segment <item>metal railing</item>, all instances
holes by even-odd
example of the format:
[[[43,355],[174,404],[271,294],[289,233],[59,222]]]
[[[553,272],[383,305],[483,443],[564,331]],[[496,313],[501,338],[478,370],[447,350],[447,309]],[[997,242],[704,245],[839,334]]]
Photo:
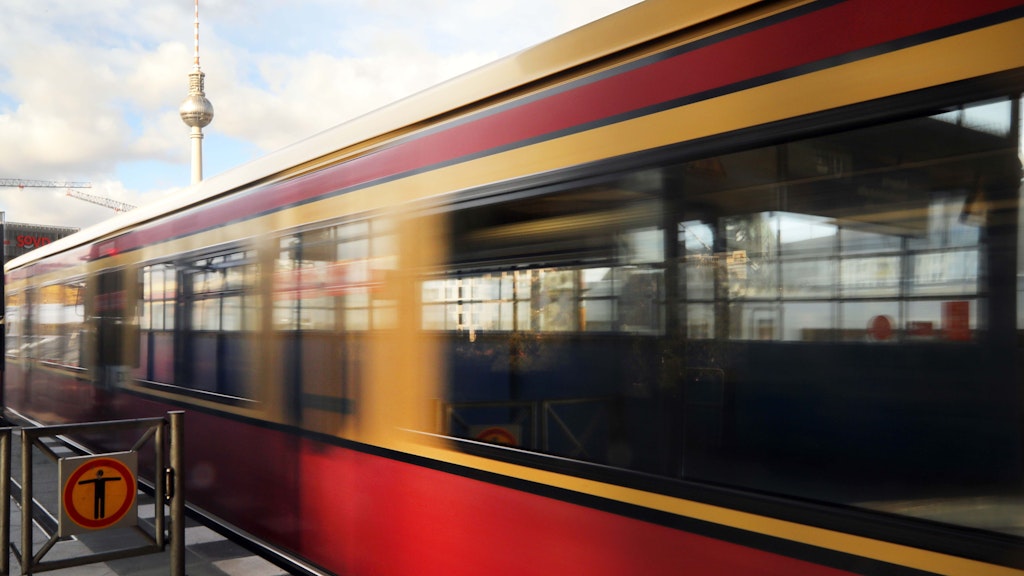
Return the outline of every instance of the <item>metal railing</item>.
[[[607,421],[610,399],[606,397],[583,397],[552,400],[461,402],[442,404],[442,423],[444,432],[454,436],[472,438],[470,431],[474,428],[473,422],[485,422],[493,426],[512,426],[522,431],[522,437],[518,439],[518,447],[549,452],[555,452],[568,457],[591,456],[587,446],[603,423]],[[571,418],[564,411],[574,408],[585,407],[589,412],[574,414]],[[556,450],[554,440],[559,440],[569,447]],[[497,417],[499,412],[504,412],[504,418]]]
[[[161,552],[170,544],[170,572],[172,576],[184,576],[184,522],[185,498],[183,482],[183,412],[175,411],[162,417],[100,422],[0,429],[0,478],[8,481],[0,481],[0,543],[4,552],[0,554],[0,576],[11,574],[9,549],[20,563],[22,575]],[[153,485],[155,516],[152,535],[135,523],[130,529],[140,537],[143,544],[125,548],[118,548],[55,560],[44,560],[45,555],[59,542],[70,538],[59,529],[60,524],[49,509],[33,497],[35,480],[33,458],[35,450],[59,465],[66,461],[44,442],[43,438],[53,438],[62,443],[65,436],[123,433],[138,432],[138,436],[125,453],[137,454],[151,443],[153,447]],[[20,492],[21,524],[20,548],[11,542],[10,525],[11,484]],[[20,485],[12,476],[11,438],[16,429],[21,435],[21,458]],[[40,528],[47,540],[37,551],[33,544],[33,523]],[[165,506],[169,507],[170,518],[169,527]],[[131,506],[138,506],[133,493]],[[86,454],[101,459],[104,454]],[[137,482],[132,482],[132,488],[138,491]],[[58,498],[58,506],[67,505]]]

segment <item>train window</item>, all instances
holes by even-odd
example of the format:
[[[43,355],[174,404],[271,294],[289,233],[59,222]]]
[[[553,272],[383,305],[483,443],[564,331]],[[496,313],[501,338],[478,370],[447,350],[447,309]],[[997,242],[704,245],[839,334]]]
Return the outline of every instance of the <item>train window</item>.
[[[288,236],[279,241],[279,256],[276,263],[274,281],[274,327],[279,330],[333,330],[337,322],[334,299],[323,287],[331,283],[328,278],[336,274],[337,250],[332,228]]]
[[[34,347],[33,357],[44,362],[56,363],[61,359],[63,342],[60,334],[62,322],[61,318],[63,310],[62,302],[62,285],[47,285],[38,289],[37,293],[38,299],[36,319],[37,341]]]
[[[664,322],[663,236],[658,219],[659,206],[642,184],[631,190],[621,186],[573,190],[539,198],[527,198],[457,212],[453,216],[453,265],[444,278],[427,279],[422,286],[424,330],[452,330],[474,334],[483,331],[521,331],[563,333],[615,331],[660,333]],[[643,182],[645,173],[634,176],[633,180]]]
[[[423,329],[448,333],[449,379],[442,417],[447,434],[656,474],[874,508],[997,530],[1005,527],[970,511],[969,499],[990,505],[1021,496],[1018,331],[1024,329],[1024,235],[1018,232],[1021,180],[1019,104],[1005,100],[693,161],[666,164],[587,186],[503,197],[452,212],[451,253],[446,270],[422,281]]]
[[[255,251],[239,252],[193,261],[186,270],[191,318],[191,331],[214,331],[235,332],[245,330],[251,331],[257,328],[258,297],[255,293],[257,268]]]
[[[84,308],[83,295],[84,285],[80,279],[63,284],[45,286],[40,291],[39,329],[40,333],[37,356],[38,359],[60,365],[74,367],[82,367],[82,360],[84,325]]]
[[[378,289],[384,271],[394,268],[394,240],[388,219],[358,221],[294,234],[280,239],[274,277],[274,304],[273,323],[276,330],[362,331],[394,326],[393,304],[381,298]]]
[[[598,442],[609,433],[608,400],[616,394],[615,387],[628,378],[622,371],[630,362],[619,355],[612,343],[638,339],[654,338],[665,333],[665,248],[659,182],[648,173],[639,173],[616,182],[478,206],[451,214],[451,262],[443,277],[426,278],[422,285],[425,329],[447,331],[450,335],[451,382],[444,414],[450,435],[499,441],[568,456],[592,459],[602,450]]]
[[[174,379],[175,342],[174,333],[178,294],[177,285],[177,271],[173,263],[160,263],[142,267],[140,271],[141,297],[139,316],[140,330],[140,365],[135,374],[136,378],[164,383],[172,383]]]
[[[40,343],[38,322],[40,310],[39,297],[39,289],[34,287],[29,287],[24,292],[21,343],[21,352],[24,358],[34,359],[38,358]]]
[[[522,279],[519,272],[511,272],[426,281],[422,285],[423,314],[422,319],[423,328],[427,330],[512,330],[516,323],[517,303],[529,302],[530,288],[529,274],[524,273]],[[528,315],[524,324],[528,326]]]
[[[191,260],[181,271],[180,282],[183,306],[181,319],[186,322],[187,329],[179,332],[183,340],[180,346],[184,353],[184,361],[179,364],[176,373],[176,385],[233,397],[253,398],[255,394],[255,377],[251,334],[259,328],[260,297],[257,291],[259,268],[256,250],[238,250]]]
[[[4,320],[5,324],[5,354],[10,357],[19,357],[22,353],[23,315],[25,314],[25,302],[24,293],[20,291],[12,291],[7,294]]]

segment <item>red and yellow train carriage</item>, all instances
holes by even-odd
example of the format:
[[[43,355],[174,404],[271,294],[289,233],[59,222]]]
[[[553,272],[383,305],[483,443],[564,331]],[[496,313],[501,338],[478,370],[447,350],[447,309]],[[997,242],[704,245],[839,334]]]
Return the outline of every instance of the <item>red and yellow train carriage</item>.
[[[680,3],[651,0],[204,182],[178,198],[134,211],[17,259],[7,266],[4,402],[9,417],[49,424],[187,411],[188,496],[196,511],[260,540],[296,571],[348,574],[1011,574],[1024,572],[1024,387],[1022,381],[1021,93],[1024,87],[1024,5],[1018,0],[883,2],[879,0]]]

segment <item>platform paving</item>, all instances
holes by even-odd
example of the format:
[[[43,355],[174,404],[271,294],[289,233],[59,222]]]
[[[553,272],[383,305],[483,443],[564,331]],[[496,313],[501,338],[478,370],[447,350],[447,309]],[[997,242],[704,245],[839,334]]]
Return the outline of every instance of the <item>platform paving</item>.
[[[187,517],[185,527],[185,573],[190,576],[287,576],[287,571],[250,552],[242,546]],[[58,576],[155,576],[171,574],[170,544],[162,552],[36,573]],[[55,544],[41,559],[45,562],[74,558],[125,547],[146,542],[134,529],[112,529],[96,533],[70,537]],[[59,483],[57,464],[40,450],[33,448],[33,498],[55,518],[59,515],[58,501]],[[156,512],[152,496],[140,491],[137,498],[139,526],[152,535]],[[13,494],[11,506],[11,541],[20,551],[22,539],[22,529],[20,501]],[[33,554],[37,554],[49,538],[42,526],[54,527],[45,515],[37,514],[33,523]],[[12,478],[20,482],[21,455],[21,437],[16,429],[12,439]],[[60,457],[77,455],[55,439],[44,439],[45,443]],[[10,574],[24,573],[13,551],[10,555]],[[170,519],[169,510],[165,508],[166,519]]]

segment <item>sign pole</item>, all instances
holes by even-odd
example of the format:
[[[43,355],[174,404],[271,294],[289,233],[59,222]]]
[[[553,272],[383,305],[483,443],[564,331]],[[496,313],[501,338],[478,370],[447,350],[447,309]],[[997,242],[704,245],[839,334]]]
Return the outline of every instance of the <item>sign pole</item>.
[[[2,546],[2,553],[0,553],[0,574],[10,574],[10,505],[11,447],[12,436],[11,427],[0,429],[0,546]]]
[[[32,443],[28,435],[23,428],[21,435],[21,475],[22,479],[21,490],[21,515],[22,537],[20,562],[22,567],[22,574],[31,575],[33,565],[32,516]]]
[[[172,576],[185,576],[185,528],[184,524],[185,510],[184,469],[184,411],[173,411],[168,413],[170,421],[170,468],[172,473],[168,488],[170,489],[171,539],[170,562]]]

